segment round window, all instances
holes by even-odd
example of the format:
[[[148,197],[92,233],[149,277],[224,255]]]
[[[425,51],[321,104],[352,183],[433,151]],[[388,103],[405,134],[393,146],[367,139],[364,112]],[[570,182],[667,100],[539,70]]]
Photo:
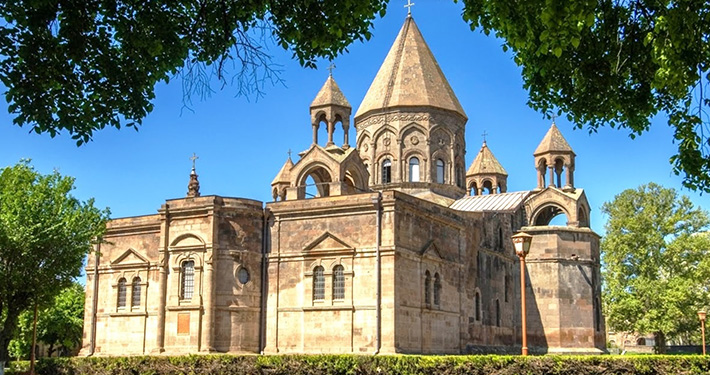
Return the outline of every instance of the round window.
[[[238,270],[237,275],[237,277],[238,281],[242,284],[244,284],[248,283],[250,279],[250,275],[247,269],[242,267]]]

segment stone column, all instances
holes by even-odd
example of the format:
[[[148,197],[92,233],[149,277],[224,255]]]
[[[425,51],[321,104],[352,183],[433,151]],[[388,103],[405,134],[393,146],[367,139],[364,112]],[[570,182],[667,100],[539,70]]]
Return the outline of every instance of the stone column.
[[[328,139],[328,143],[327,141],[326,147],[329,146],[334,145],[333,139],[334,127],[335,125],[333,121],[328,121],[327,123]]]
[[[156,338],[155,347],[152,352],[155,353],[161,353],[165,351],[164,347],[167,293],[167,279],[169,267],[169,216],[167,204],[160,209],[161,221],[161,238],[162,242],[159,251],[159,274],[158,297],[159,303],[157,317]]]
[[[344,123],[343,124],[344,136],[344,140],[343,149],[347,149],[350,148],[349,141],[349,126]]]
[[[566,184],[565,188],[572,188],[574,187],[573,178],[573,168],[571,165],[567,165],[566,168]]]
[[[317,144],[318,142],[318,132],[319,124],[315,123],[313,125],[312,123],[313,133],[313,144]]]
[[[550,178],[548,186],[550,186],[554,187],[555,185],[555,168],[554,164],[548,164],[549,172],[549,178]]]
[[[213,259],[214,249],[208,249],[206,255],[204,271],[204,283],[203,290],[202,307],[204,311],[202,333],[202,343],[200,351],[205,352],[211,352],[215,351],[213,343],[214,321],[214,295],[215,289],[213,265]],[[216,237],[213,241],[217,241]]]

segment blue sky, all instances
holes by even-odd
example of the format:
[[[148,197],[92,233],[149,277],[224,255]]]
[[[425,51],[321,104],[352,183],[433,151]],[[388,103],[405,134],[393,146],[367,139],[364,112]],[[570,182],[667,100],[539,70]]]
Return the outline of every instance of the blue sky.
[[[328,62],[320,62],[318,70],[302,68],[290,58],[291,53],[271,46],[275,62],[281,65],[285,86],[266,86],[266,96],[259,99],[235,97],[236,88],[228,87],[203,100],[195,97],[189,111],[184,109],[182,87],[179,79],[158,86],[155,108],[138,131],[106,129],[97,133],[91,143],[78,148],[66,133],[55,138],[28,133],[29,129],[13,126],[4,102],[0,107],[0,166],[14,165],[22,158],[31,158],[35,167],[44,174],[57,168],[61,173],[76,177],[76,196],[83,200],[94,196],[99,207],[110,207],[113,217],[153,214],[166,199],[185,196],[193,151],[199,156],[197,167],[203,195],[213,194],[270,201],[270,183],[286,159],[289,148],[296,153],[308,148],[311,141],[309,105],[326,79]],[[509,192],[535,188],[536,178],[532,153],[550,126],[550,121],[526,106],[527,94],[523,89],[519,68],[513,63],[511,52],[503,53],[500,40],[471,29],[460,17],[462,5],[448,1],[418,0],[412,10],[414,18],[469,117],[466,129],[467,165],[471,163],[482,143],[481,135],[485,130],[489,147],[508,172]],[[592,208],[592,228],[602,234],[605,219],[600,211],[601,205],[622,191],[651,181],[679,190],[705,209],[710,207],[709,197],[681,188],[681,178],[673,175],[669,160],[677,148],[672,142],[672,131],[662,118],[656,118],[650,132],[632,141],[627,132],[606,128],[591,136],[586,130],[573,130],[573,125],[563,118],[557,120],[557,125],[577,154],[575,184],[585,190]],[[369,41],[352,45],[347,53],[335,60],[334,78],[356,111],[406,17],[404,2],[393,0],[385,17],[375,21],[374,37]],[[354,128],[349,139],[355,144]],[[342,133],[336,133],[336,140],[342,140]]]

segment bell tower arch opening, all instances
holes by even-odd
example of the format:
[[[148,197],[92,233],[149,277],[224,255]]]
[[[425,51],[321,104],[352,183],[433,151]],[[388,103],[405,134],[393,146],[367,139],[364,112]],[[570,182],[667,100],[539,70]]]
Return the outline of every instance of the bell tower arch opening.
[[[298,191],[298,199],[305,199],[321,197],[326,197],[330,195],[330,185],[333,181],[332,174],[327,168],[319,164],[315,164],[303,171],[297,183]]]
[[[533,218],[532,222],[534,226],[547,226],[552,225],[567,226],[571,219],[569,213],[562,207],[554,203],[549,203],[539,208],[533,215]]]

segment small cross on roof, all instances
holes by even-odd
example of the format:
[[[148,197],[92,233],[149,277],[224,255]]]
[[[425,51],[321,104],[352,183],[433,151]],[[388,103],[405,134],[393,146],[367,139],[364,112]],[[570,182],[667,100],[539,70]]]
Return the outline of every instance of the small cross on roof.
[[[411,0],[407,0],[407,4],[403,6],[406,8],[408,8],[408,15],[411,16],[411,7],[415,5],[415,3],[412,3]]]

